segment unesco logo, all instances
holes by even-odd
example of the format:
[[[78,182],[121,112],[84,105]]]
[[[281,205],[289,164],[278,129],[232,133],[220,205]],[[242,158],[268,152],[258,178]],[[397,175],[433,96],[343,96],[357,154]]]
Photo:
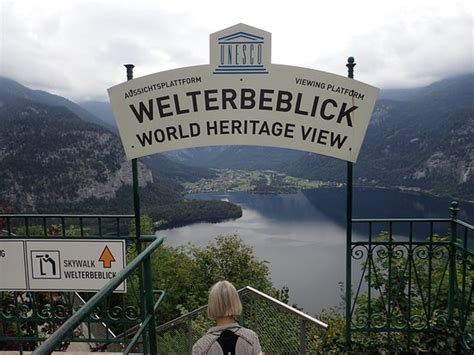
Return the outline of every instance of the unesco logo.
[[[211,63],[214,69],[212,74],[268,74],[268,64],[270,64],[270,33],[246,25],[240,24],[211,35]]]

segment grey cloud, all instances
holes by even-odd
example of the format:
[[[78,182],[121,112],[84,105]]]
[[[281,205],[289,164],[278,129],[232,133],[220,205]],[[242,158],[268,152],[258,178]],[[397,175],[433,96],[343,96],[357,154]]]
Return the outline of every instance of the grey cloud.
[[[425,85],[433,81],[450,76],[473,71],[473,63],[472,18],[467,15],[461,18],[442,19],[436,18],[422,18],[413,24],[406,24],[401,21],[389,25],[376,31],[353,38],[347,52],[353,54],[359,63],[357,68],[359,75],[370,78],[382,87],[401,87]]]
[[[175,6],[174,10],[165,9],[159,2],[138,2],[135,6],[119,1],[109,2],[78,2],[65,6],[65,10],[57,13],[47,11],[29,21],[14,5],[6,6],[3,14],[0,74],[8,76],[34,88],[46,89],[73,99],[97,98],[106,100],[106,89],[125,80],[123,64],[130,62],[136,65],[136,77],[157,71],[208,63],[210,24],[192,12]],[[296,63],[303,61],[305,66],[340,74],[346,74],[345,61],[348,55],[354,55],[358,64],[356,68],[356,78],[381,87],[401,87],[422,85],[455,74],[473,70],[472,57],[473,53],[472,16],[459,14],[451,17],[436,18],[423,13],[412,22],[400,17],[387,18],[382,27],[357,35],[346,34],[351,39],[345,43],[336,43],[315,49],[316,56],[311,60],[297,54]],[[298,43],[294,43],[287,51],[298,53]],[[319,36],[331,36],[331,33],[323,33]],[[267,28],[254,23],[256,27]],[[315,37],[307,33],[309,39]]]

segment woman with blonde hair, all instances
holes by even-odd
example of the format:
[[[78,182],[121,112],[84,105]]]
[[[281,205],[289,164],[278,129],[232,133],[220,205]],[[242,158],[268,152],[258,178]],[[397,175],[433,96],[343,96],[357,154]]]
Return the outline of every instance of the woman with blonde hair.
[[[192,351],[192,355],[257,355],[261,354],[261,348],[257,334],[251,330],[241,326],[235,321],[235,316],[240,315],[242,311],[242,305],[238,294],[234,286],[229,281],[219,281],[211,287],[209,294],[208,307],[207,309],[208,317],[216,322],[216,326],[210,328],[207,333],[194,344]]]

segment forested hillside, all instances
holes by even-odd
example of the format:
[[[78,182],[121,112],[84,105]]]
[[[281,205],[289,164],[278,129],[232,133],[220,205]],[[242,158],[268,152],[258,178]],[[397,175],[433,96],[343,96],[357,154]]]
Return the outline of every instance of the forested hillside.
[[[468,74],[436,82],[428,86],[419,88],[382,90],[376,105],[359,158],[354,170],[356,183],[365,186],[397,187],[427,191],[432,193],[464,199],[474,199],[474,74]],[[212,168],[257,169],[272,169],[299,177],[344,182],[346,177],[345,163],[334,159],[302,152],[275,148],[243,146],[224,146],[190,149],[169,153],[173,158],[188,164]]]
[[[54,212],[69,213],[129,213],[133,211],[131,162],[127,161],[118,135],[99,119],[67,99],[44,92],[31,90],[9,79],[0,77],[0,207],[4,210],[16,213],[50,213]],[[171,161],[162,155],[139,159],[139,176],[142,211],[146,213],[162,205],[161,211],[183,207],[189,211],[189,205],[185,204],[181,182],[214,176],[214,171],[202,168],[193,168]],[[193,221],[213,219],[217,201],[200,204],[193,213]],[[241,216],[241,209],[229,203],[220,203],[220,218]],[[167,213],[168,223],[181,223],[173,219],[181,215]],[[155,213],[156,219],[164,219]]]
[[[25,99],[12,99],[0,107],[0,120],[2,127],[0,131],[0,169],[1,173],[0,188],[2,201],[13,211],[57,211],[61,208],[81,204],[80,210],[90,210],[88,204],[96,205],[100,201],[111,201],[121,196],[124,188],[132,184],[131,163],[126,161],[122,147],[118,137],[102,127],[82,120],[69,110],[63,107],[53,107],[41,104]],[[160,188],[154,187],[152,191],[159,192],[161,203],[177,201],[180,197],[179,186],[161,181]],[[152,173],[145,165],[140,164],[140,186],[150,189],[154,181]]]
[[[377,102],[358,161],[354,169],[356,182],[365,185],[379,185],[387,187],[399,187],[424,190],[437,194],[445,195],[474,200],[474,76],[471,74],[438,82],[417,90],[408,90],[408,95],[404,95],[403,90],[393,90],[386,93],[382,92],[382,98]],[[345,163],[335,160],[307,153],[304,157],[287,165],[285,171],[291,175],[326,180],[345,181]]]

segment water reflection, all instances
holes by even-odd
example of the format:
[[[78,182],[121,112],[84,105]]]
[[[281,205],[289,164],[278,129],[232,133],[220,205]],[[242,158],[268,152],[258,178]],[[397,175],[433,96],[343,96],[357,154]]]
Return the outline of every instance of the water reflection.
[[[290,288],[290,302],[297,303],[310,313],[317,313],[323,308],[334,306],[340,302],[340,292],[338,282],[345,280],[345,189],[319,189],[284,195],[260,195],[247,193],[195,194],[188,198],[217,200],[226,199],[240,205],[244,211],[241,219],[216,224],[204,223],[172,229],[160,232],[166,239],[166,243],[174,246],[183,245],[190,242],[196,245],[205,246],[218,235],[239,234],[245,243],[252,246],[256,255],[261,259],[269,262],[273,282],[277,288],[286,285]],[[410,194],[386,190],[369,190],[354,189],[354,218],[423,217],[449,217],[450,200],[428,196]],[[460,203],[462,219],[474,222],[474,204]],[[429,224],[415,230],[416,238],[424,238],[428,236]],[[358,226],[354,228],[354,238],[366,238],[366,227]],[[407,235],[408,225],[395,227],[393,233],[402,238]],[[374,229],[374,235],[380,230],[388,230],[389,225],[381,225]]]

